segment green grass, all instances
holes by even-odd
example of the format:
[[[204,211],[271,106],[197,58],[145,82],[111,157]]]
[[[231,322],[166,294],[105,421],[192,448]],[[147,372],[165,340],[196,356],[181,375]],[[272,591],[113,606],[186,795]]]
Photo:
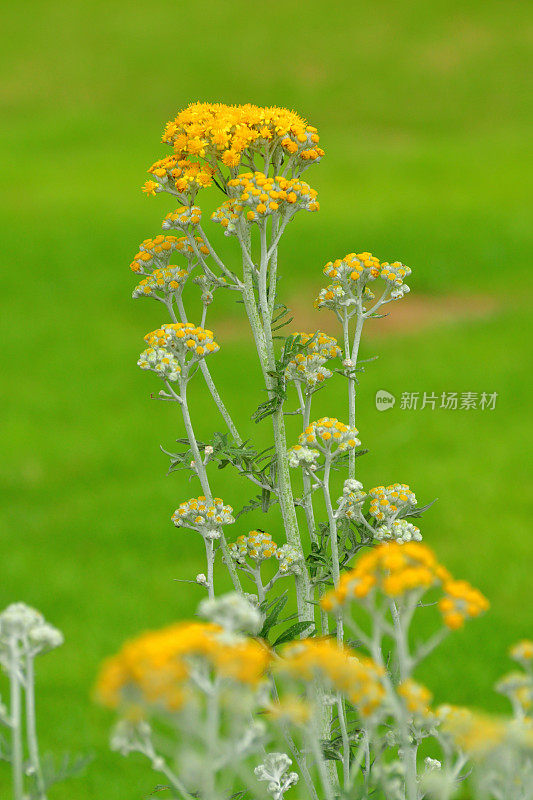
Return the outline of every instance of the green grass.
[[[279,12],[259,4],[202,2],[182,9],[174,3],[26,2],[8,8],[0,64],[4,74],[1,97],[7,125],[0,131],[3,235],[2,328],[4,378],[0,529],[4,551],[0,607],[18,598],[38,607],[66,633],[66,646],[39,662],[39,712],[43,744],[52,750],[94,750],[98,758],[82,779],[55,790],[57,800],[75,797],[121,800],[145,797],[156,781],[142,762],[126,762],[106,749],[110,716],[90,703],[90,689],[100,660],[137,632],[193,613],[199,590],[174,580],[197,573],[202,549],[194,534],[174,531],[168,519],[176,504],[196,491],[178,475],[165,477],[167,461],[157,448],[183,434],[175,408],[148,399],[157,383],[134,366],[144,332],[162,321],[153,303],[131,303],[128,264],[140,240],[157,231],[169,204],[139,195],[145,168],[164,152],[158,142],[163,123],[181,106],[195,99],[289,105],[319,127],[327,157],[306,174],[321,196],[320,215],[301,215],[288,231],[283,247],[282,290],[288,298],[309,297],[302,282],[318,287],[324,262],[351,250],[370,249],[382,258],[399,258],[413,267],[412,288],[416,294],[493,294],[499,302],[495,315],[364,343],[364,355],[380,354],[363,377],[357,424],[369,453],[360,466],[366,484],[406,480],[424,501],[440,498],[423,520],[424,536],[451,570],[478,585],[493,601],[490,613],[450,639],[421,674],[441,700],[504,708],[489,689],[506,666],[506,647],[531,631],[528,595],[533,549],[527,528],[528,370],[527,312],[530,289],[527,175],[526,37],[527,4],[518,2],[402,3],[285,3]],[[259,442],[268,442],[268,422],[254,427],[248,416],[262,398],[253,353],[237,333],[227,336],[212,365],[230,409]],[[393,391],[498,391],[496,411],[376,411],[373,397],[379,387]],[[191,393],[200,437],[220,425],[198,382]],[[243,482],[222,471],[215,482],[220,495],[236,507],[251,494]],[[320,397],[316,409],[344,416],[341,389]],[[225,299],[211,323],[242,310]],[[0,796],[7,792],[7,769],[0,766]],[[217,201],[207,192],[206,208]]]

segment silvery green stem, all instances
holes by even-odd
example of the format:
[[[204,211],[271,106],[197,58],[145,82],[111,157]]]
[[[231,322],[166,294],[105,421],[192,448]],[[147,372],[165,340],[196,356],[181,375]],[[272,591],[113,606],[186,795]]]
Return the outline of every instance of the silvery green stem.
[[[10,691],[10,724],[12,735],[12,754],[11,758],[13,790],[13,800],[23,800],[24,793],[23,776],[23,754],[21,708],[21,691],[19,650],[17,640],[12,637],[9,642],[9,669]]]
[[[260,565],[254,568],[253,573],[254,581],[255,581],[258,593],[258,598],[260,605],[265,599],[265,588],[262,581]]]
[[[226,424],[232,436],[237,444],[242,444],[242,440],[232,419],[214,383],[205,359],[200,359],[200,369],[210,393]],[[181,322],[185,323],[188,321],[181,294],[177,292],[175,295],[176,303],[179,313]],[[178,322],[171,303],[170,302],[167,306],[173,322]]]
[[[195,465],[195,470],[198,476],[205,496],[209,503],[213,503],[213,498],[208,479],[206,470],[200,455],[191,420],[187,400],[187,375],[180,376],[180,395],[181,401],[180,406],[187,435],[192,452]],[[235,565],[231,557],[224,535],[222,534],[220,538],[220,543],[225,564],[228,569],[234,587],[237,591],[242,593],[242,589]],[[211,580],[213,579],[212,570],[212,564],[210,565],[208,560],[208,570],[211,567]],[[210,595],[214,590],[211,582]]]
[[[205,542],[207,566],[207,576],[206,574],[207,581],[208,595],[210,599],[214,599],[215,594],[214,591],[214,578],[213,574],[214,562],[215,557],[213,540],[205,538]]]
[[[277,461],[277,472],[280,506],[288,542],[300,551],[302,550],[300,537],[290,478],[283,412],[281,405],[272,415],[272,420]],[[247,241],[242,235],[240,239],[243,255],[243,270],[244,276],[243,299],[255,342],[266,386],[271,395],[273,388],[272,377],[268,374],[275,367],[272,334],[269,322],[264,329],[259,316],[252,278],[251,262]],[[307,602],[309,595],[309,578],[305,568],[295,579],[299,620],[303,621],[309,618]]]
[[[321,784],[324,792],[325,800],[335,800],[335,795],[331,779],[331,770],[328,769],[322,750],[315,724],[311,723],[308,733],[308,741],[315,760],[318,771]]]
[[[409,726],[405,711],[403,707],[400,721],[402,728],[402,758],[405,769],[405,790],[406,800],[418,800],[417,761],[417,745],[411,741]],[[411,670],[411,659],[409,654],[408,637],[408,627],[403,625],[401,614],[395,602],[391,600],[390,607],[393,620],[397,659],[400,681],[402,682],[410,678]]]
[[[355,369],[357,365],[358,354],[364,321],[365,318],[362,311],[362,300],[359,296],[357,311],[356,326],[353,343],[350,347],[349,326],[349,317],[347,308],[344,308],[344,312],[342,321],[343,327],[344,353],[346,359],[351,361],[351,366],[348,368],[353,371],[351,376],[348,378],[349,426],[355,426],[356,408],[356,388]],[[349,479],[355,479],[355,471],[356,458],[354,449],[349,451]]]
[[[306,470],[302,470],[304,492],[302,501],[310,538],[312,542],[317,542],[316,527],[315,522],[310,479],[308,472]],[[299,399],[302,416],[302,426],[304,431],[309,424],[310,420],[311,401],[312,397],[309,393],[304,399],[302,388],[299,381],[295,381],[295,384]]]
[[[193,796],[187,790],[179,778],[168,765],[163,757],[156,753],[151,740],[146,739],[143,743],[139,743],[138,750],[146,756],[151,762],[153,769],[164,774],[174,788],[179,792],[180,796],[183,800],[193,800]]]
[[[332,575],[334,586],[338,586],[340,578],[339,557],[337,535],[337,526],[332,506],[329,485],[331,465],[331,455],[328,453],[325,458],[325,463],[323,483],[323,493],[327,512],[329,527],[332,562]],[[337,641],[342,644],[343,638],[343,621],[342,610],[336,611],[337,631]]]
[[[28,654],[26,660],[26,732],[29,755],[36,781],[38,796],[38,800],[46,800],[46,794],[42,771],[39,754],[36,727],[35,702],[35,688],[34,659],[32,655]]]
[[[343,746],[343,756],[342,760],[343,766],[343,782],[345,789],[348,786],[350,778],[350,744],[348,734],[344,701],[340,693],[336,702],[338,714],[339,724]]]
[[[207,697],[206,737],[207,753],[206,776],[206,800],[210,800],[216,798],[216,777],[214,765],[219,755],[219,741],[218,743],[220,720],[219,695],[219,689],[216,678]]]
[[[289,726],[286,722],[279,720],[278,724],[289,748],[296,762],[305,781],[313,800],[319,800],[314,784],[313,780],[306,762],[305,756],[297,746],[292,737]],[[270,676],[272,699],[279,702],[279,696],[274,678]]]

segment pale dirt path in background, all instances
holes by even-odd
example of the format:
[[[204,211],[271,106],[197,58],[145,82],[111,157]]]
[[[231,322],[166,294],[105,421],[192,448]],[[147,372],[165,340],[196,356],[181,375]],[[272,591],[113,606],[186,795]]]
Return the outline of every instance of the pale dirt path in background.
[[[491,295],[468,295],[424,296],[413,294],[382,308],[383,313],[388,314],[380,319],[368,320],[365,326],[365,338],[380,338],[398,334],[407,334],[431,329],[440,325],[487,318],[496,313],[500,306],[499,299]],[[297,331],[312,332],[318,329],[338,337],[338,324],[333,313],[326,309],[319,312],[313,306],[314,297],[306,294],[291,297],[287,304],[290,309],[293,320],[280,334]],[[244,337],[247,332],[247,325],[243,319],[229,318],[220,318],[216,323],[217,338],[227,340]]]

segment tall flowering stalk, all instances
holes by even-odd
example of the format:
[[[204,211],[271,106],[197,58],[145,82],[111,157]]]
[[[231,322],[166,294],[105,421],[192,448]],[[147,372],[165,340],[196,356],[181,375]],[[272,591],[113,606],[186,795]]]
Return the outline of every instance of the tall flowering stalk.
[[[194,103],[166,125],[163,140],[174,152],[152,165],[144,193],[171,195],[179,205],[163,218],[164,233],[143,241],[130,267],[142,277],[132,296],[153,298],[164,307],[161,325],[148,334],[138,364],[164,381],[158,397],[177,404],[183,422],[185,450],[171,455],[171,469],[189,469],[198,481],[199,496],[181,501],[171,516],[175,526],[198,532],[205,543],[206,567],[195,580],[207,592],[198,612],[207,620],[180,624],[132,640],[102,668],[96,696],[122,714],[111,743],[120,753],[142,752],[180,798],[272,797],[279,800],[298,782],[299,796],[314,800],[369,797],[402,800],[452,797],[473,751],[469,740],[463,747],[450,710],[431,708],[431,693],[413,678],[417,666],[447,635],[486,610],[488,601],[465,581],[455,580],[421,541],[421,530],[411,521],[425,511],[408,485],[398,483],[366,489],[356,475],[357,456],[364,454],[355,421],[360,349],[364,323],[410,290],[405,281],[412,271],[400,262],[381,262],[369,252],[352,253],[328,263],[323,270],[329,281],[316,298],[316,308],[332,310],[339,323],[339,340],[320,331],[279,335],[286,309],[278,297],[278,244],[298,211],[318,212],[317,194],[301,175],[324,156],[316,129],[286,109]],[[206,325],[209,306],[220,288],[240,296],[257,353],[267,399],[255,411],[255,421],[270,420],[273,446],[260,452],[240,433],[210,373],[210,357],[223,358],[225,349]],[[245,510],[253,514],[255,530],[247,531],[225,498],[217,497],[213,466],[230,466],[251,482],[258,495]],[[189,402],[189,386],[201,376],[217,407],[224,430],[215,432],[210,442],[199,442]],[[313,400],[337,374],[347,388],[347,422],[333,417],[313,418]],[[203,212],[196,199],[206,187],[216,187],[225,198],[210,216],[231,241],[227,257],[219,254],[202,225]],[[437,603],[434,635],[415,645],[411,630],[414,621]],[[202,317],[190,322],[183,298],[184,285],[190,280],[199,288]],[[258,526],[260,514],[278,503],[284,528],[273,536]],[[218,597],[215,578],[220,560],[229,571],[234,594]],[[287,589],[293,584],[297,614],[283,618],[287,595],[273,590],[280,580]],[[443,762],[420,755],[428,736],[438,741]],[[298,418],[298,429],[287,438],[285,416]],[[335,501],[336,475],[343,474],[342,493]],[[523,710],[523,691],[514,706]]]

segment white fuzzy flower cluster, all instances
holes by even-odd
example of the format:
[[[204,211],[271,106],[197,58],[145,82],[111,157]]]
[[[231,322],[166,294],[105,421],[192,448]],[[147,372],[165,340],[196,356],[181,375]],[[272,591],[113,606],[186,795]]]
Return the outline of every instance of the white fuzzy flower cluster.
[[[412,270],[408,267],[400,262],[394,262],[390,264],[386,262],[382,263],[381,276],[391,288],[391,295],[392,299],[400,299],[410,291],[410,287],[403,283],[403,279],[411,274]]]
[[[169,359],[174,358],[181,369],[219,350],[219,346],[214,340],[214,335],[212,331],[196,326],[192,323],[178,323],[166,323],[160,328],[149,333],[143,338],[147,343],[157,354],[151,354],[158,364],[161,360],[159,354],[160,350],[164,351]],[[148,351],[144,351],[137,364],[143,369],[153,369],[150,360],[147,355]]]
[[[226,631],[233,634],[247,634],[256,635],[262,628],[264,617],[258,608],[238,593],[228,593],[217,598],[211,599],[206,598],[200,604],[198,610],[199,615],[219,625]]]
[[[324,366],[329,359],[337,358],[342,354],[335,338],[318,331],[314,334],[300,333],[295,335],[300,336],[300,344],[306,347],[307,352],[298,354],[290,360],[285,372],[286,379],[304,383],[310,388],[332,376],[332,372]]]
[[[323,417],[309,425],[299,437],[298,443],[289,450],[288,457],[291,466],[297,466],[303,463],[309,463],[316,460],[316,450],[328,457],[333,458],[350,449],[354,449],[362,443],[357,437],[358,432],[357,428],[344,424],[335,418]],[[304,448],[308,451],[304,456],[301,452]],[[315,445],[315,449],[308,446]]]
[[[56,648],[63,644],[65,638],[59,630],[47,622],[41,613],[23,603],[15,603],[8,606],[0,615],[0,663],[5,665],[8,651],[13,644],[19,649],[32,657],[38,654],[44,653]]]
[[[124,756],[128,756],[131,752],[146,752],[146,746],[150,741],[152,733],[151,726],[144,720],[140,720],[135,722],[125,719],[117,722],[112,732],[110,739],[110,749]]]
[[[171,519],[176,527],[186,527],[199,532],[207,539],[220,539],[220,526],[234,523],[235,521],[232,515],[232,507],[223,503],[221,498],[213,498],[213,504],[208,504],[204,495],[182,503],[176,510]]]
[[[292,761],[285,753],[268,753],[264,759],[263,763],[255,768],[254,773],[259,781],[268,781],[267,790],[272,796],[274,800],[282,800],[285,793],[298,782],[299,778],[298,773],[288,771],[292,765]]]
[[[374,533],[374,539],[379,542],[391,541],[395,541],[401,544],[413,541],[417,542],[422,540],[422,536],[418,527],[404,519],[397,519],[389,523],[379,526]]]
[[[344,482],[343,491],[343,495],[338,500],[338,516],[343,516],[348,519],[356,519],[360,517],[361,513],[361,509],[367,497],[367,493],[363,489],[363,484],[355,479],[349,479]]]
[[[201,209],[195,205],[190,206],[180,206],[174,211],[166,215],[161,226],[164,230],[175,229],[185,229],[192,225],[200,224],[201,220]]]
[[[320,454],[318,450],[300,445],[294,445],[288,452],[288,461],[290,466],[295,468],[301,465],[314,465]]]
[[[529,640],[522,640],[513,646],[510,651],[511,658],[516,661],[527,670],[530,672],[533,671],[533,642]]]
[[[139,282],[132,292],[133,299],[146,296],[159,298],[161,295],[166,296],[180,288],[186,281],[190,274],[189,270],[181,268],[177,266],[173,266],[154,270],[150,275]]]
[[[300,551],[290,544],[285,544],[276,550],[275,555],[279,562],[279,569],[280,573],[297,575],[301,574],[304,557]]]
[[[164,380],[173,382],[177,380],[181,371],[181,367],[178,361],[166,348],[152,347],[143,351],[140,355],[137,364],[142,370],[151,370],[155,372]]]
[[[239,564],[245,564],[247,558],[258,564],[275,555],[277,549],[277,545],[273,540],[269,533],[259,530],[250,531],[248,535],[242,535],[238,537],[236,541],[229,546],[230,556]]]
[[[517,715],[522,716],[530,715],[533,708],[533,678],[531,674],[515,671],[513,671],[502,677],[495,685],[495,690],[499,693],[505,696],[510,700]]]
[[[396,483],[388,486],[378,486],[370,490],[369,495],[371,498],[370,509],[370,513],[378,522],[383,522],[387,525],[395,519],[399,514],[409,510],[416,506],[417,502],[416,496],[410,489],[408,485]]]

